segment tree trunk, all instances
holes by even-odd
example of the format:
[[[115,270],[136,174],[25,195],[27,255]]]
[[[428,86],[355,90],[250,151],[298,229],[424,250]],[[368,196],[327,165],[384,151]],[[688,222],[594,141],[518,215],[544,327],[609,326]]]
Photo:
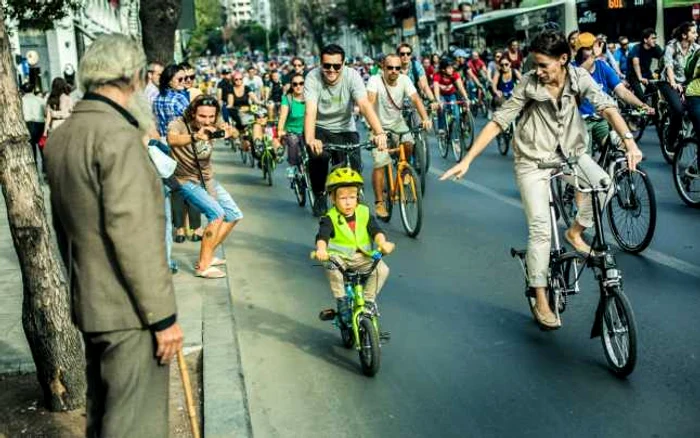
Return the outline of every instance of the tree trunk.
[[[173,61],[175,42],[175,34],[179,21],[182,7],[181,0],[141,0],[140,17],[142,32],[142,42],[146,56],[149,61],[159,61],[167,65]]]
[[[4,14],[0,8],[0,109],[0,182],[6,202],[10,229],[20,264],[23,286],[22,323],[36,367],[36,374],[43,391],[46,408],[54,411],[75,409],[84,405],[86,392],[85,359],[81,337],[71,318],[70,297],[61,262],[49,229],[44,202],[23,116],[15,78],[9,42],[4,23]]]

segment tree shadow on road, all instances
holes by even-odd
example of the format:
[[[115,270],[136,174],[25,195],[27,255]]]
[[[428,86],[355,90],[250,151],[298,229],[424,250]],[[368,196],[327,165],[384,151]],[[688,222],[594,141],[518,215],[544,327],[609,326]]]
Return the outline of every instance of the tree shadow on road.
[[[255,332],[264,336],[271,337],[288,344],[294,345],[297,349],[310,355],[321,359],[332,365],[357,374],[358,368],[357,361],[350,357],[354,354],[354,350],[343,350],[339,334],[335,334],[300,322],[282,314],[251,304],[247,304],[244,310],[238,310],[246,313],[246,330]]]

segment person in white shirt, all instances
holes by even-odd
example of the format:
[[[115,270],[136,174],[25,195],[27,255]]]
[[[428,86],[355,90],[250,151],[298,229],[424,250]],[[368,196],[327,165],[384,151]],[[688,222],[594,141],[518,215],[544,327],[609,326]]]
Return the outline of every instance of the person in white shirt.
[[[147,71],[147,79],[148,83],[145,88],[144,92],[152,108],[155,99],[159,93],[159,84],[161,75],[164,69],[164,65],[157,61],[155,61],[148,64]]]
[[[261,77],[257,74],[257,70],[255,66],[252,65],[248,67],[247,74],[244,78],[243,85],[248,87],[255,95],[258,101],[262,102],[263,94],[262,96],[263,86],[263,81]]]
[[[35,161],[38,166],[37,153],[38,149],[42,159],[42,170],[43,168],[43,152],[39,146],[39,141],[44,133],[45,119],[44,115],[45,111],[45,103],[43,99],[35,94],[33,84],[29,83],[25,83],[21,86],[22,96],[22,103],[23,117],[30,135],[30,142]]]
[[[406,98],[410,99],[416,108],[421,119],[423,128],[431,129],[431,121],[413,83],[407,75],[400,73],[402,68],[400,57],[395,54],[389,54],[384,59],[382,73],[370,77],[367,85],[368,99],[374,106],[383,129],[398,132],[404,132],[409,130],[402,114],[403,103]],[[373,149],[374,168],[372,178],[376,201],[375,208],[376,215],[381,218],[388,218],[388,213],[384,205],[383,192],[386,183],[384,167],[391,164],[391,159],[387,151],[379,151]],[[414,140],[411,133],[401,135],[398,140],[404,144],[406,155],[411,157]]]

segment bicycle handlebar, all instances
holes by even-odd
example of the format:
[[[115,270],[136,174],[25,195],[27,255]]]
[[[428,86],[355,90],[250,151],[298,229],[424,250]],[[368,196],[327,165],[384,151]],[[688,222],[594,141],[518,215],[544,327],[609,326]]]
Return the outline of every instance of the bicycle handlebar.
[[[352,144],[341,144],[327,143],[323,143],[323,148],[328,150],[335,151],[345,152],[352,151],[358,149],[363,149],[370,150],[376,148],[376,145],[371,141],[360,142],[362,143]]]
[[[348,272],[342,265],[337,257],[333,255],[330,255],[328,260],[320,260],[318,259],[316,251],[312,251],[310,254],[310,258],[313,260],[317,260],[323,262],[328,262],[332,264],[344,275]],[[371,273],[377,266],[383,257],[382,252],[378,251],[374,251],[372,254],[373,263],[370,268],[366,273],[367,274]]]

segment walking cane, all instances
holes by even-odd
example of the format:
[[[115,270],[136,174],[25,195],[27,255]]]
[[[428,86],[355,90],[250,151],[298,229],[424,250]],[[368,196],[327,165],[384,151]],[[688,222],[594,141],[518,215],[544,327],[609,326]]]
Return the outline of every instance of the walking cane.
[[[181,348],[177,353],[177,359],[184,391],[188,414],[192,432],[194,438],[200,438],[199,422],[198,422],[191,388],[191,384],[187,367],[182,350]]]

